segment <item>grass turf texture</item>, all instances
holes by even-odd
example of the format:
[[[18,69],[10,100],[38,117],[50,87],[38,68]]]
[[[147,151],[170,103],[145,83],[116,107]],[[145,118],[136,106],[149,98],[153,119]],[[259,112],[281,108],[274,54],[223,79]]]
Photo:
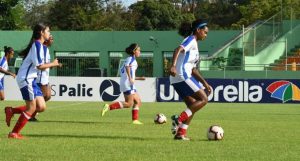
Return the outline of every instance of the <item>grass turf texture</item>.
[[[13,106],[23,104],[23,102],[19,102],[5,101],[0,103],[2,111],[0,117],[0,160],[39,160],[43,161],[52,160],[76,160],[80,161],[85,160],[89,161],[96,160],[124,160],[128,161],[132,160],[141,161],[146,160],[151,161],[184,160],[188,161],[192,160],[227,161],[241,160],[245,161],[264,160],[268,161],[277,160],[300,160],[300,109],[299,104],[232,104],[210,103],[196,114],[193,121],[188,130],[188,136],[192,138],[191,142],[174,141],[170,131],[170,116],[173,114],[178,114],[185,109],[184,103],[143,103],[140,112],[140,119],[145,125],[131,125],[131,110],[129,109],[110,111],[103,117],[101,117],[100,110],[104,103],[92,102],[49,102],[47,111],[38,115],[39,122],[29,122],[22,131],[22,134],[28,138],[25,140],[17,140],[7,139],[7,134],[14,127],[6,128],[4,110],[4,106],[11,105]],[[206,134],[208,126],[216,124],[221,125],[225,131],[225,136],[223,141],[207,141]],[[169,121],[165,124],[161,125],[154,124],[153,119],[156,113],[162,113],[166,115]],[[12,119],[12,127],[14,125],[18,115]]]

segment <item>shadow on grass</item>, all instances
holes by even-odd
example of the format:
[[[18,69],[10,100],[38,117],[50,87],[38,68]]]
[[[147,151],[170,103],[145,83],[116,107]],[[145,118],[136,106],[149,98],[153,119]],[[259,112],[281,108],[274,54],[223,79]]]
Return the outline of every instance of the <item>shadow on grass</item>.
[[[120,124],[120,122],[111,122],[105,121],[107,122],[101,121],[97,122],[93,121],[78,121],[62,120],[38,120],[40,121],[32,122],[30,123],[65,123],[69,124],[67,123],[76,124],[109,124],[107,123],[112,124]]]
[[[67,138],[84,139],[111,139],[128,140],[141,141],[154,140],[158,138],[147,138],[131,136],[117,136],[99,135],[79,135],[61,134],[28,134],[27,137],[32,138]]]

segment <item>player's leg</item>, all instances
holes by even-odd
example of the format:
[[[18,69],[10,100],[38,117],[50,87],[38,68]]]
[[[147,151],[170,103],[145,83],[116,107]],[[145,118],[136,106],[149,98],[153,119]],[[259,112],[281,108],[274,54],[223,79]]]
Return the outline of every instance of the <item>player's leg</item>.
[[[36,86],[36,111],[34,112],[29,120],[30,121],[39,121],[36,118],[36,114],[39,113],[40,113],[46,110],[46,104],[44,98],[47,93],[48,87],[47,89],[47,85],[43,85],[39,84],[41,85]]]
[[[4,90],[0,90],[0,100],[3,101],[5,99]]]
[[[51,98],[51,88],[49,84],[45,85],[43,85],[41,86],[41,90],[43,94],[45,102],[49,101]]]
[[[4,80],[3,77],[0,81],[0,99],[2,102],[5,98],[4,89]]]
[[[143,124],[143,123],[139,121],[139,107],[140,109],[142,102],[141,104],[141,100],[140,97],[138,93],[135,93],[134,96],[134,103],[132,109],[132,120],[133,122],[131,123],[136,124]]]
[[[121,101],[114,102],[110,104],[105,104],[103,108],[102,109],[102,113],[101,111],[102,116],[104,116],[106,112],[110,111],[111,110],[116,110],[125,108],[129,108],[133,106],[134,102],[133,99],[134,101],[134,94],[133,94],[129,92],[124,92],[124,94],[125,102],[121,102]]]
[[[36,108],[36,100],[34,99],[32,100],[25,100],[26,104],[27,110],[21,113],[21,114],[12,131],[8,134],[8,138],[21,139],[23,139],[23,137],[20,133],[20,132],[26,124],[30,118],[33,113],[35,112]]]

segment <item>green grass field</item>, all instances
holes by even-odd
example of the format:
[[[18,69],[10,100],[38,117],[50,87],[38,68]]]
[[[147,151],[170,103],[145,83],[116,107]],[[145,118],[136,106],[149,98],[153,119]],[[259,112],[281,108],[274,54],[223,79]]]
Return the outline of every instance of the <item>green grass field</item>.
[[[122,160],[131,161],[131,160],[140,161],[146,160],[151,161],[172,161],[179,160],[192,161],[196,160],[219,161],[232,161],[236,160],[247,161],[270,161],[274,160],[289,161],[300,161],[300,106],[296,104],[232,104],[210,103],[203,109],[196,114],[192,123],[189,128],[188,136],[192,138],[191,142],[175,141],[170,132],[170,116],[181,112],[185,108],[183,103],[144,103],[140,112],[140,120],[144,122],[144,125],[131,125],[131,110],[127,109],[108,112],[104,117],[100,117],[100,107],[101,103],[93,102],[49,102],[47,111],[38,115],[39,122],[33,123],[28,123],[21,133],[28,138],[25,140],[19,140],[7,139],[7,134],[13,127],[8,128],[5,123],[4,106],[10,105],[14,106],[24,103],[20,102],[5,101],[0,103],[2,111],[0,117],[0,160],[38,160],[45,161],[49,160],[64,161],[68,160],[89,161],[103,160],[108,161],[114,160],[118,161]],[[207,141],[206,136],[207,127],[214,124],[218,124],[222,126],[225,131],[225,136],[223,141]],[[164,113],[169,119],[167,124],[159,125],[153,124],[154,115],[159,112]],[[12,120],[12,125],[14,125],[18,115]]]

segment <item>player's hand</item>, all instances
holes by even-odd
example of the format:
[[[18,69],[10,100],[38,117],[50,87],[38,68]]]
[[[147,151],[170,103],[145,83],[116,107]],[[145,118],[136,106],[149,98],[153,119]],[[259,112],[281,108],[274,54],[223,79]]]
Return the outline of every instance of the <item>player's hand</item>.
[[[134,81],[131,77],[129,80],[131,85],[135,84],[134,83]]]
[[[208,84],[206,84],[204,85],[206,90],[207,90],[207,94],[210,95],[212,91],[212,87]]]
[[[60,68],[64,65],[61,63],[60,62],[58,67],[60,67]]]
[[[16,74],[12,73],[11,74],[11,75],[14,79],[16,76]]]
[[[177,67],[173,66],[169,69],[171,70],[169,71],[171,76],[174,76],[172,77],[176,76],[176,68]]]
[[[59,66],[60,63],[59,63],[57,58],[55,58],[52,63],[53,63],[53,66]]]

